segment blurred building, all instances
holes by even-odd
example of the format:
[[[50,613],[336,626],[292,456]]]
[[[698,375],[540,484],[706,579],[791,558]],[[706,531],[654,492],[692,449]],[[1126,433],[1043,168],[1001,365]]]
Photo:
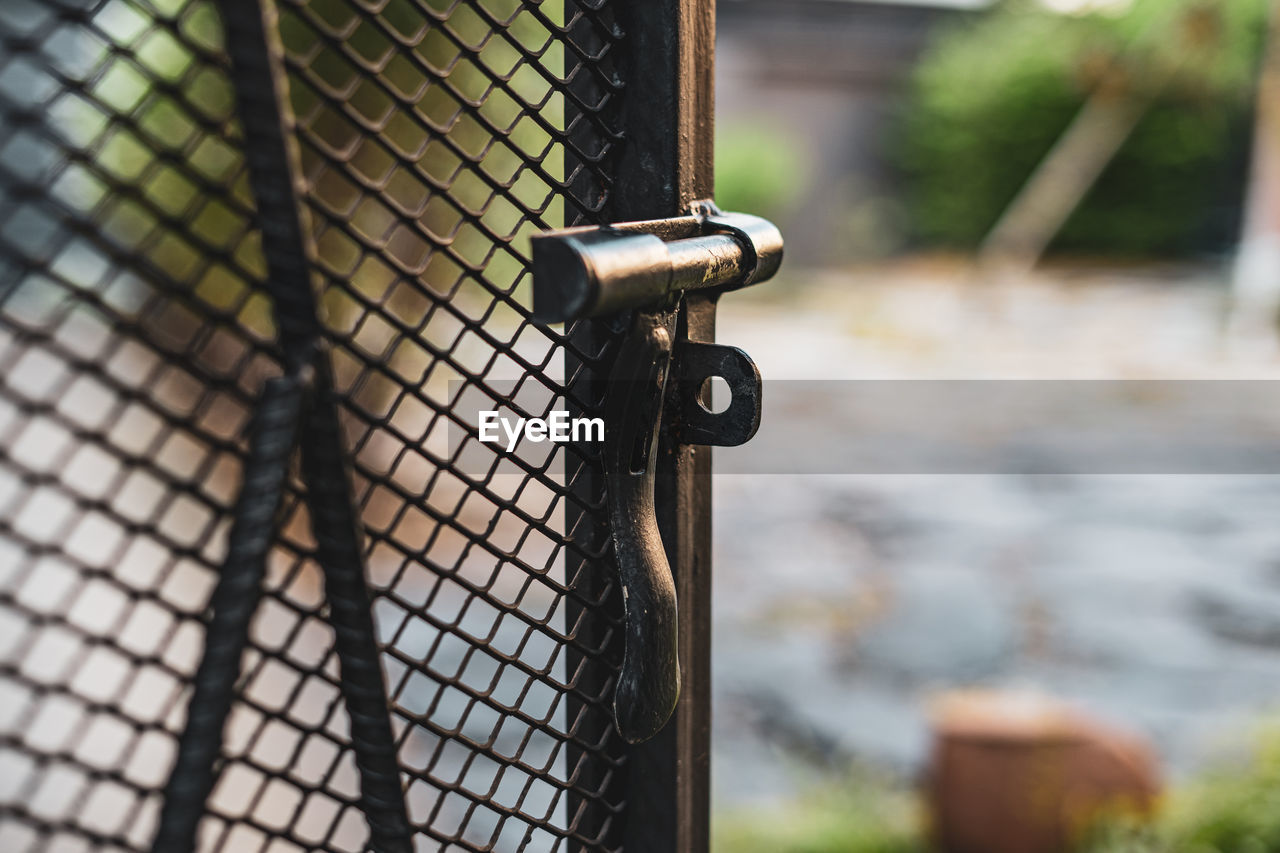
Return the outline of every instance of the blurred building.
[[[717,120],[721,146],[732,146],[734,133],[764,128],[794,153],[787,168],[795,177],[781,211],[769,211],[785,229],[791,267],[822,265],[886,254],[899,246],[903,215],[891,168],[883,152],[892,144],[893,117],[909,82],[911,70],[935,26],[986,5],[989,0],[719,0],[718,9]]]

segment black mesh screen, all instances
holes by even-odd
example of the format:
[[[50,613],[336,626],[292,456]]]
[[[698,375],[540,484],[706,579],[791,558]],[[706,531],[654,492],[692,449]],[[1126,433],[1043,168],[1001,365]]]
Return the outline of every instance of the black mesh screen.
[[[617,625],[599,474],[589,449],[570,447],[487,474],[459,465],[445,432],[460,394],[504,395],[529,385],[585,411],[599,411],[597,372],[613,340],[603,329],[581,326],[564,335],[529,321],[528,234],[539,229],[599,220],[610,182],[611,116],[620,91],[612,63],[620,39],[603,0],[279,0],[280,28],[318,262],[314,271],[329,341],[405,795],[417,850],[532,850],[609,849],[626,795],[608,709]],[[3,0],[0,4],[0,851],[149,850],[206,636],[207,614],[244,468],[246,431],[265,379],[281,372],[254,201],[217,5],[203,0]],[[368,841],[314,539],[296,481],[289,492],[245,656],[215,786],[199,831],[201,851],[361,851]]]

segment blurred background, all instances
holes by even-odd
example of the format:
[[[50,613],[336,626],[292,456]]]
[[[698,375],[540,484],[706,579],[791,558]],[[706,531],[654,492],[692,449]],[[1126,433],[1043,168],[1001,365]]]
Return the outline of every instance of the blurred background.
[[[1280,689],[1280,481],[1270,475],[992,475],[717,475],[715,487],[715,842],[720,851],[897,851],[928,849],[931,835],[958,850],[1280,851],[1280,769],[1272,720]],[[723,300],[718,337],[749,352],[768,379],[1274,379],[1280,279],[1280,165],[1274,3],[1252,0],[719,0],[717,88],[717,197],[721,207],[770,215],[786,233],[788,255],[780,280]]]

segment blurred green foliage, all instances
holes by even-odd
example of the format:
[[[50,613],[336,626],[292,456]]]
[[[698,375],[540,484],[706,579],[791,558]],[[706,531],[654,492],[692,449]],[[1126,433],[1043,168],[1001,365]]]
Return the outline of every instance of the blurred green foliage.
[[[1122,819],[1098,825],[1080,844],[1079,853],[1280,853],[1280,721],[1267,721],[1248,740],[1242,753],[1230,762],[1217,765],[1169,792],[1155,821],[1141,824]],[[713,853],[924,853],[929,849],[920,805],[909,792],[881,778],[862,773],[846,781],[830,785],[789,804],[774,807],[716,813],[713,828]]]
[[[876,777],[860,773],[818,790],[796,802],[767,809],[746,809],[715,814],[713,826],[713,853],[925,853],[929,848],[925,842],[918,807],[911,796]]]
[[[733,124],[717,128],[715,143],[715,201],[722,210],[750,212],[755,215],[778,218],[796,198],[796,190],[803,184],[799,177],[802,167],[795,143],[784,134],[769,127],[767,123],[754,121],[749,123]]]
[[[1159,821],[1151,827],[1137,827],[1120,824],[1101,827],[1097,835],[1086,844],[1083,853],[1280,853],[1280,724],[1270,723],[1259,730],[1249,756],[1225,766],[1218,767],[1178,789],[1170,796]]]
[[[988,13],[941,31],[919,64],[893,153],[908,182],[910,207],[917,238],[958,248],[977,246],[1090,95],[1100,87],[1151,102],[1141,122],[1058,235],[1054,248],[1121,253],[1178,252],[1234,236],[1228,213],[1237,208],[1250,134],[1251,95],[1265,35],[1265,0],[1135,0],[1110,13],[1054,14],[1036,0],[1007,0]]]
[[[446,383],[458,364],[480,373],[496,354],[475,335],[459,346],[464,314],[508,333],[525,322],[514,303],[528,302],[528,238],[541,228],[561,226],[575,211],[566,209],[565,97],[558,84],[572,69],[559,31],[564,13],[560,3],[540,9],[519,0],[488,0],[485,13],[505,22],[494,38],[495,24],[469,7],[444,0],[383,0],[375,27],[361,4],[345,0],[310,0],[305,4],[280,4],[280,39],[292,61],[289,92],[299,126],[301,164],[318,258],[317,282],[327,325],[354,349],[383,360],[389,370],[369,373],[338,347],[338,380],[357,382],[355,403],[383,416],[405,383]],[[114,44],[81,44],[80,65],[103,68],[92,98],[63,98],[59,120],[70,145],[93,155],[68,201],[101,223],[103,235],[142,260],[148,274],[192,295],[264,341],[275,336],[268,303],[257,283],[266,275],[230,80],[221,66],[207,58],[223,51],[223,28],[211,0],[164,0],[165,10],[144,10],[116,2],[106,19]],[[237,370],[230,354],[201,351],[211,370]],[[145,305],[155,288],[139,280],[132,302]],[[427,27],[423,4],[449,22]],[[449,350],[454,363],[442,364],[436,353]],[[160,24],[171,17],[179,38]],[[431,313],[445,299],[454,310]]]

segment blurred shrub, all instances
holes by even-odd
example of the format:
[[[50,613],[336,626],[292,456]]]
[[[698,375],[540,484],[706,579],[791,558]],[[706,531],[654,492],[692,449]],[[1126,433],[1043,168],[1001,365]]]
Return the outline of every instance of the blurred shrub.
[[[784,135],[757,122],[717,128],[715,144],[715,201],[722,210],[747,212],[766,217],[779,217],[794,199],[798,187],[803,185],[799,177],[802,167],[796,145]]]
[[[1206,773],[1175,792],[1168,803],[1161,819],[1154,827],[1142,828],[1120,825],[1104,827],[1083,853],[1280,853],[1280,724],[1272,723],[1260,730],[1248,758]]]
[[[925,853],[930,847],[924,842],[916,804],[911,796],[891,786],[884,779],[857,777],[823,788],[792,804],[763,810],[753,809],[716,815],[713,830],[713,853]]]
[[[1155,822],[1138,824],[1128,818],[1098,825],[1079,846],[1078,853],[1280,853],[1280,720],[1262,725],[1247,743],[1246,753],[1199,775],[1169,793]],[[924,853],[929,850],[920,805],[910,793],[882,778],[859,772],[844,782],[819,789],[791,803],[777,807],[716,813],[713,828],[713,853]]]
[[[1058,235],[1055,248],[1134,253],[1183,250],[1234,237],[1234,225],[1222,210],[1237,211],[1249,135],[1250,96],[1264,36],[1265,0],[1139,0],[1111,4],[1111,13],[1058,14],[1031,0],[1007,0],[991,12],[939,33],[918,67],[894,156],[908,180],[912,218],[918,238],[945,245],[973,247],[984,237],[1089,96],[1101,86],[1152,102],[1142,121]]]

